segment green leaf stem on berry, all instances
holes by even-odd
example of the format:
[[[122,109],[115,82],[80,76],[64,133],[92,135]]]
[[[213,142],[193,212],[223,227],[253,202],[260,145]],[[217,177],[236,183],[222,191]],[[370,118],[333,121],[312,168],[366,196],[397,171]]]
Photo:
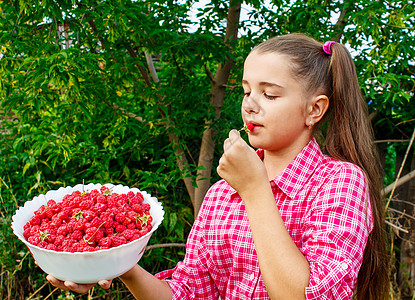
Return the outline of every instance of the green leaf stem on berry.
[[[77,220],[80,220],[78,219],[83,218],[83,214],[81,210],[77,212],[71,217],[74,218]]]
[[[242,130],[246,132],[247,133],[248,133],[253,129],[254,125],[251,123],[246,123],[248,124],[244,124],[244,126],[240,129],[238,130],[241,131],[242,131]]]
[[[244,126],[240,129],[237,131],[243,131],[248,132],[248,128],[246,124],[244,124]]]
[[[48,235],[47,230],[43,231],[43,232],[39,230],[39,234],[40,234],[39,238],[42,242],[43,241],[49,238],[49,233]]]
[[[86,240],[84,239],[85,242],[90,245],[94,243],[90,242],[90,239],[95,236],[95,235],[99,230],[105,223],[107,221],[105,221],[101,223],[93,234]]]
[[[136,217],[136,221],[139,221],[141,226],[144,227],[142,226],[146,225],[149,219],[149,215],[145,214],[144,215],[140,217]]]

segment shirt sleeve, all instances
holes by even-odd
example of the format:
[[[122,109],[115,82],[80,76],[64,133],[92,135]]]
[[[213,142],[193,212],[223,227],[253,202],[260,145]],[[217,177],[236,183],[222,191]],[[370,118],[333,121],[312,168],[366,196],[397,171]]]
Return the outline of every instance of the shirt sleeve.
[[[218,299],[219,293],[212,279],[208,270],[209,259],[210,255],[205,246],[204,224],[208,216],[203,212],[205,211],[206,199],[203,204],[190,232],[186,245],[186,254],[184,260],[178,263],[174,269],[161,272],[155,275],[158,279],[166,280],[172,289],[173,295],[173,300],[176,299],[184,300],[189,299],[204,299],[209,300]]]
[[[309,285],[306,289],[306,299],[333,300],[340,300],[351,299],[355,288],[358,273],[362,263],[364,249],[366,245],[368,236],[373,227],[371,211],[366,188],[365,176],[357,166],[343,162],[340,167],[336,168],[324,181],[317,195],[304,225],[303,243],[301,249],[302,253],[306,256],[310,266],[310,278]]]

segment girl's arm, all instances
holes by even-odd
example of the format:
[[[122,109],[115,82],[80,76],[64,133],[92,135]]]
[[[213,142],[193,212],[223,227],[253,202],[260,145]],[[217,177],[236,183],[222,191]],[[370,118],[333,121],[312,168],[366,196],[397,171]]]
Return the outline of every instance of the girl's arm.
[[[309,283],[310,272],[308,262],[291,238],[284,224],[277,207],[268,181],[263,186],[259,185],[256,189],[247,190],[241,196],[244,202],[251,228],[252,233],[259,262],[260,270],[269,295],[271,299],[305,299],[305,289]]]
[[[309,283],[310,272],[308,262],[292,240],[279,213],[264,165],[254,150],[245,143],[236,131],[231,131],[230,137],[224,144],[225,151],[219,163],[218,172],[239,194],[244,202],[252,232],[261,272],[268,293],[271,299],[305,299],[305,289]]]
[[[165,300],[172,299],[172,291],[168,283],[164,281],[158,279],[146,271],[138,265],[135,265],[131,270],[124,274],[119,277],[127,287],[130,291],[133,296],[137,299],[144,300],[156,299]]]
[[[146,271],[138,265],[135,265],[132,269],[119,277],[127,287],[136,299],[145,300],[165,300],[172,299],[172,292],[170,287],[167,282],[158,279]],[[82,294],[87,292],[96,284],[79,284],[68,281],[61,281],[50,275],[47,275],[47,280],[54,286],[64,290],[70,290]],[[97,283],[103,288],[108,289],[111,284],[111,280],[103,280]]]

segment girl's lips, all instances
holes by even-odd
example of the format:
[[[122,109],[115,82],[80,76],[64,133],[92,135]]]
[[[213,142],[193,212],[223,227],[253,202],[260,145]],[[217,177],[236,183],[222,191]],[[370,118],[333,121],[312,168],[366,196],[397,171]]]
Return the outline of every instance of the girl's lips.
[[[246,124],[252,124],[252,126],[257,127],[262,127],[263,125],[253,122],[249,122]]]
[[[263,125],[253,122],[247,122],[248,126],[250,127],[250,131],[252,132],[261,127],[263,127]]]

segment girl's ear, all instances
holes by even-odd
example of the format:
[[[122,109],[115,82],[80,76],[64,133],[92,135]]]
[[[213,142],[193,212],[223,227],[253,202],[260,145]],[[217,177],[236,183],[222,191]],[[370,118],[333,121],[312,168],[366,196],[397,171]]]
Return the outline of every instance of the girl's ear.
[[[324,115],[327,111],[329,106],[329,98],[325,95],[322,94],[317,96],[310,100],[307,106],[307,113],[306,126],[311,127],[322,119]]]

